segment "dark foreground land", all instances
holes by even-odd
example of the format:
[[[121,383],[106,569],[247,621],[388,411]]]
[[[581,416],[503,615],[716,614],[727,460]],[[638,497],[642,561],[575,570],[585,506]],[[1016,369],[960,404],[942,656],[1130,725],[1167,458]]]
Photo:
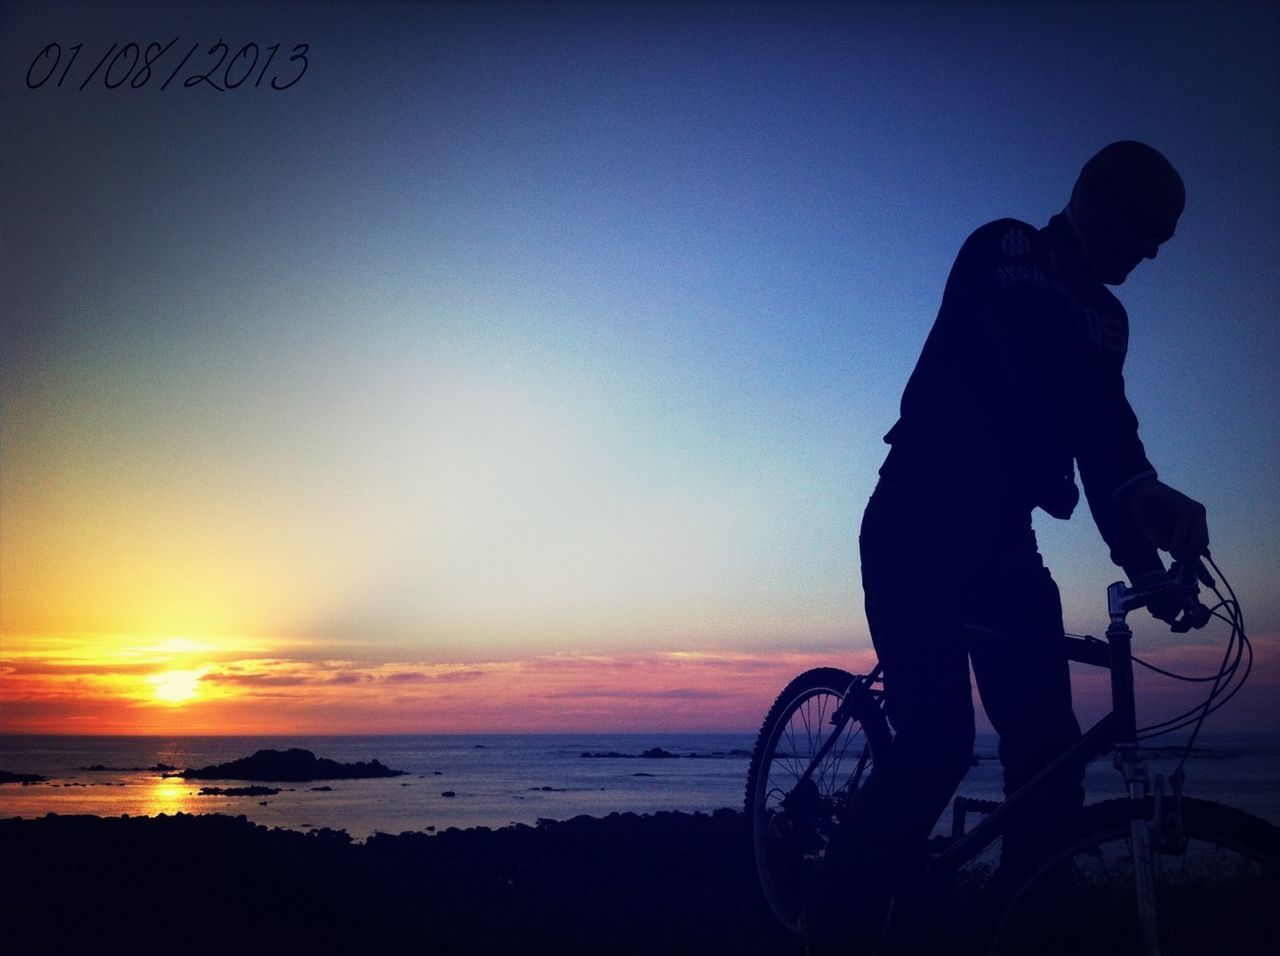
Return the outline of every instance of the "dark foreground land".
[[[802,949],[774,923],[758,896],[743,815],[727,810],[712,815],[671,813],[585,818],[531,827],[445,831],[439,834],[378,835],[356,845],[343,832],[270,830],[239,817],[183,815],[151,818],[56,817],[0,820],[0,869],[3,873],[0,953],[209,953],[650,954],[794,954]]]

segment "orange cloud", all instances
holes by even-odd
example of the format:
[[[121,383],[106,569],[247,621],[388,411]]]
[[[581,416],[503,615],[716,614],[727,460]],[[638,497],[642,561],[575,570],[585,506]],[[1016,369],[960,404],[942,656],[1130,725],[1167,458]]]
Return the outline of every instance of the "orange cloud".
[[[82,662],[22,660],[0,672],[0,693],[6,702],[0,720],[4,733],[397,733],[755,729],[776,694],[792,676],[809,667],[840,663],[856,667],[858,655],[803,653],[662,652],[643,655],[594,656],[565,654],[538,659],[476,663],[360,663],[342,660],[313,661],[274,657],[218,661],[181,670],[170,660],[152,667],[106,662],[95,670]]]
[[[299,656],[263,652],[246,642],[167,640],[147,643],[105,642],[101,654],[59,645],[42,654],[33,643],[0,658],[1,733],[298,734],[699,730],[755,731],[780,689],[799,672],[816,666],[841,666],[858,673],[872,666],[872,654],[849,648],[741,652],[718,650],[597,655],[568,653],[525,660],[436,663],[420,661],[379,662],[302,658],[311,648],[292,648]],[[1280,634],[1255,636],[1255,667],[1243,692],[1209,720],[1213,730],[1278,730],[1271,703],[1280,687]],[[1149,724],[1196,707],[1207,691],[1206,684],[1180,684],[1138,669],[1139,718]],[[1222,655],[1220,644],[1148,641],[1139,653],[1159,667],[1199,676],[1214,671]],[[1109,707],[1107,673],[1096,668],[1075,668],[1075,700],[1082,723],[1091,723]]]

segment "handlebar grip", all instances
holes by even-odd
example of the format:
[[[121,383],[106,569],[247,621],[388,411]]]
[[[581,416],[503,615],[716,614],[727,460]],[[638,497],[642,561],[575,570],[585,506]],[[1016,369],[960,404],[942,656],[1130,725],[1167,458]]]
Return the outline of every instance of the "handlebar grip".
[[[1109,590],[1109,599],[1113,600],[1112,613],[1118,612],[1122,615],[1140,607],[1161,607],[1156,616],[1166,621],[1174,632],[1182,633],[1205,626],[1213,613],[1197,600],[1201,582],[1212,588],[1215,584],[1199,557],[1189,562],[1174,561],[1165,573],[1152,575],[1140,585],[1127,589],[1118,583],[1113,585],[1114,595]],[[1176,620],[1170,620],[1169,612],[1176,616]]]

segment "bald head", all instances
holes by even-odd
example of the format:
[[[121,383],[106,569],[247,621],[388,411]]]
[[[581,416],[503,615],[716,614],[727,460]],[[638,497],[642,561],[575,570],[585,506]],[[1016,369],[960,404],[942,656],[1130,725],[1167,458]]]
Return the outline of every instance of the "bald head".
[[[1070,208],[1082,235],[1090,259],[1103,282],[1116,285],[1122,283],[1135,266],[1144,259],[1155,258],[1160,245],[1172,237],[1185,204],[1185,189],[1181,178],[1170,162],[1154,148],[1134,141],[1120,141],[1106,146],[1085,164],[1073,189]]]

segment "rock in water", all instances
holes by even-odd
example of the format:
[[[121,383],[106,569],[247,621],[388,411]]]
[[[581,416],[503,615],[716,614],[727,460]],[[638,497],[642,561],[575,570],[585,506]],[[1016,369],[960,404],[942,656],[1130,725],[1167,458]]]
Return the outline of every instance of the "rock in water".
[[[406,771],[392,770],[375,759],[368,762],[342,763],[326,758],[317,758],[310,750],[291,748],[284,751],[266,749],[258,751],[250,757],[196,769],[188,769],[177,775],[185,779],[226,779],[260,781],[281,781],[300,782],[328,779],[347,779],[393,777],[403,775]]]

